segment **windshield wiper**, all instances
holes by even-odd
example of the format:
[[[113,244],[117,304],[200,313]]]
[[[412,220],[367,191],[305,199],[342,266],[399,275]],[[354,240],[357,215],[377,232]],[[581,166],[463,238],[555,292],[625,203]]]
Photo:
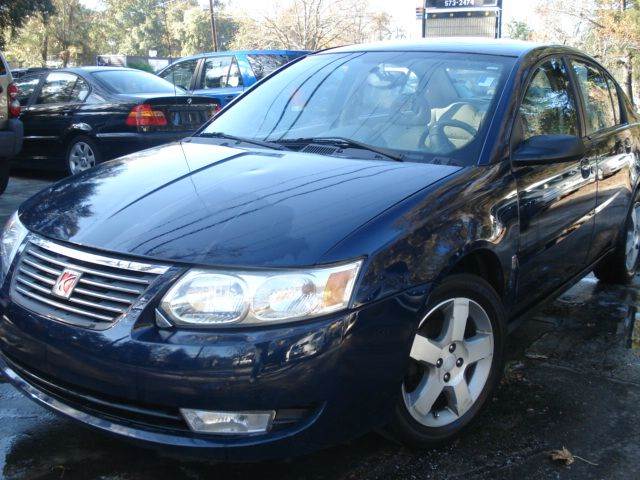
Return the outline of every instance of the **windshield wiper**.
[[[263,141],[255,139],[247,138],[231,135],[221,132],[203,132],[197,136],[203,137],[216,138],[227,139],[233,141],[241,143],[246,143],[261,146],[267,148],[279,150],[290,150],[283,145],[275,142],[271,142]]]
[[[290,144],[305,143],[330,144],[347,148],[355,148],[369,151],[396,161],[403,161],[405,156],[388,149],[371,145],[355,140],[344,137],[313,137],[311,138],[283,139],[280,143],[292,143]]]

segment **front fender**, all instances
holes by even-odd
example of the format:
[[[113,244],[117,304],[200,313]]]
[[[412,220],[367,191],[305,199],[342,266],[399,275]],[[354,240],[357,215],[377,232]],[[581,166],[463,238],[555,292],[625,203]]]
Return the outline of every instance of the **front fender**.
[[[365,224],[331,249],[322,260],[332,262],[347,258],[366,257],[354,298],[356,305],[367,304],[412,288],[427,295],[431,288],[451,272],[463,257],[479,250],[487,250],[497,257],[503,269],[502,275],[506,289],[511,287],[511,260],[518,247],[518,209],[516,187],[507,164],[482,167],[469,167],[406,199]],[[511,298],[513,293],[505,290],[505,299]]]

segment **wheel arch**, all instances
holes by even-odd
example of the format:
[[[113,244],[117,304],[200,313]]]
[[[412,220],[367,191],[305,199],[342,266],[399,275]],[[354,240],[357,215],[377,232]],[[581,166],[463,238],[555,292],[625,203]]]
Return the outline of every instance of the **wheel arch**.
[[[439,279],[440,280],[450,275],[464,273],[476,275],[482,278],[489,283],[503,301],[507,292],[506,277],[503,263],[498,255],[492,250],[479,244],[478,246],[468,249],[463,253],[452,258],[448,268],[443,271]]]

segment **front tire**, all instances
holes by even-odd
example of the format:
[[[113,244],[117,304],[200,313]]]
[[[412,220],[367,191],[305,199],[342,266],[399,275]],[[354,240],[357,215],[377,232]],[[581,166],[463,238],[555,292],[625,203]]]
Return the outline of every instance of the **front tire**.
[[[67,148],[66,157],[66,170],[69,175],[74,175],[92,168],[102,161],[102,156],[97,144],[94,140],[87,136],[82,135],[72,138]]]
[[[633,279],[637,270],[640,256],[640,202],[636,199],[628,215],[625,225],[625,230],[620,236],[617,247],[612,253],[608,255],[595,267],[594,272],[595,276],[601,281],[605,283],[616,284],[629,284]]]
[[[503,361],[506,330],[506,315],[500,298],[493,288],[483,279],[474,275],[462,274],[448,277],[431,294],[425,315],[419,325],[410,352],[409,367],[403,382],[392,420],[385,431],[388,435],[406,445],[419,448],[430,447],[449,440],[458,434],[476,418],[494,391],[501,376]]]

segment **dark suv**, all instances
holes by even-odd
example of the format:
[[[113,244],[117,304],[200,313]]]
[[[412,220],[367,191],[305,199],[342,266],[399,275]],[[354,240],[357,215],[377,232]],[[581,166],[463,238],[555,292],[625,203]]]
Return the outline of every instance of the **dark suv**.
[[[574,49],[514,42],[445,41],[343,47],[308,56],[269,76],[225,109],[191,138],[109,162],[55,185],[25,202],[9,221],[0,239],[3,283],[0,292],[0,367],[10,382],[36,402],[100,430],[151,444],[205,452],[208,458],[243,460],[298,455],[380,428],[409,445],[423,447],[451,439],[479,415],[500,380],[507,334],[537,305],[563,291],[592,270],[601,281],[628,283],[636,271],[640,238],[638,187],[640,135],[637,117],[616,81],[596,61]]]
[[[20,114],[20,105],[17,99],[18,89],[12,82],[12,75],[7,64],[4,59],[0,51],[0,195],[6,188],[9,177],[9,159],[19,153],[22,145],[23,137],[23,129],[21,121],[18,118]]]

